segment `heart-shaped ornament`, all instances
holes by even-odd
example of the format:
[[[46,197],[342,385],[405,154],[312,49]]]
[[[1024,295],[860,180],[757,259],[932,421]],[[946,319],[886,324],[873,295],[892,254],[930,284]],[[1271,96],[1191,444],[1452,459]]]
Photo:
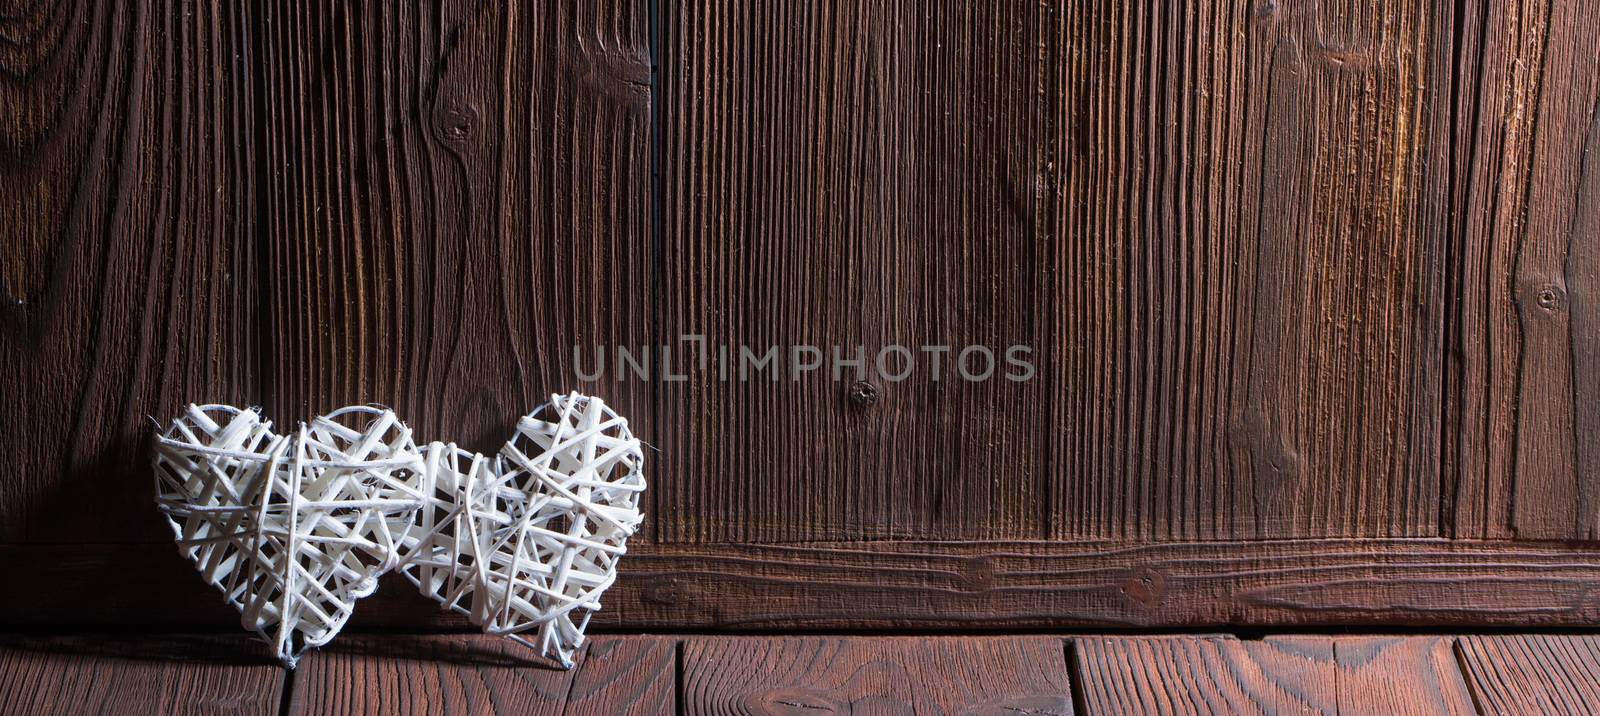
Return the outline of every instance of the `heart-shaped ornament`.
[[[519,421],[516,436],[492,459],[435,442],[427,448],[427,468],[433,473],[435,494],[418,516],[419,528],[407,541],[400,570],[427,595],[464,614],[487,633],[502,635],[538,649],[570,667],[592,613],[600,608],[599,596],[615,581],[617,564],[626,550],[626,542],[643,520],[638,501],[646,487],[641,446],[623,419],[598,399],[574,393],[559,397]]]
[[[395,565],[430,486],[422,457],[407,428],[390,410],[351,406],[299,425],[291,435],[277,435],[256,410],[217,405],[192,405],[157,438],[154,461],[157,501],[172,527],[180,550],[241,614],[243,627],[258,633],[291,668],[305,648],[324,644],[335,636],[352,613],[354,601],[374,591],[379,576]]]

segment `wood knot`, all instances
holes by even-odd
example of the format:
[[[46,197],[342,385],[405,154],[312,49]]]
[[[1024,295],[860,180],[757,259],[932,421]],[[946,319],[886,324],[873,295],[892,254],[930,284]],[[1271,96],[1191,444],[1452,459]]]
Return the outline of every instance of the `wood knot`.
[[[464,142],[470,138],[477,123],[478,118],[476,109],[470,105],[451,103],[439,110],[435,116],[436,128],[441,140],[452,143],[459,143]]]
[[[1560,311],[1566,303],[1566,294],[1558,287],[1551,285],[1547,285],[1539,288],[1536,294],[1536,303],[1542,309],[1548,311]]]
[[[877,402],[880,396],[879,389],[870,383],[863,381],[855,381],[848,389],[848,398],[851,404],[858,408],[864,408],[869,407]]]
[[[1159,603],[1165,592],[1165,576],[1149,568],[1141,568],[1129,576],[1123,583],[1120,590],[1123,594],[1146,607],[1154,606]]]

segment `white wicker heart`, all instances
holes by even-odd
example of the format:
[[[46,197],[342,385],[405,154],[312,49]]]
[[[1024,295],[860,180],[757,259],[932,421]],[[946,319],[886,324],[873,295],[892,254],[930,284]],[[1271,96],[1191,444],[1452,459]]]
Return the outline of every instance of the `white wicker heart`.
[[[429,485],[422,458],[407,428],[391,411],[368,407],[345,408],[301,425],[289,436],[276,435],[256,411],[220,405],[191,406],[157,439],[154,460],[157,502],[169,521],[181,551],[241,614],[243,627],[258,633],[291,668],[305,648],[324,644],[335,636],[352,613],[354,601],[374,591],[379,576],[393,566]]]
[[[638,502],[646,486],[640,441],[628,430],[627,420],[614,413],[601,399],[573,394],[558,397],[519,421],[516,435],[493,459],[437,443],[427,447],[427,468],[434,476],[435,495],[418,517],[420,528],[407,540],[401,570],[429,596],[466,615],[487,633],[506,636],[535,648],[569,666],[592,613],[600,608],[600,595],[616,580],[616,569],[628,539],[643,521]],[[538,632],[534,642],[523,635]]]

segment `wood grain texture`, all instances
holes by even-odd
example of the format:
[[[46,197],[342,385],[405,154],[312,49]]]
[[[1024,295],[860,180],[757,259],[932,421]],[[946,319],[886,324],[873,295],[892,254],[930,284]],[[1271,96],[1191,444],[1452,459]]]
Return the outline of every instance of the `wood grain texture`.
[[[607,595],[606,623],[640,628],[779,629],[973,629],[1112,627],[1172,628],[1229,625],[1545,625],[1586,626],[1600,619],[1600,605],[1591,586],[1600,578],[1600,556],[1539,544],[1454,543],[1441,540],[1307,540],[1282,542],[1182,543],[1147,545],[884,543],[659,548],[628,557],[616,593]]]
[[[700,714],[837,713],[999,713],[1073,714],[1072,695],[1061,639],[1046,637],[998,637],[976,638],[905,637],[847,638],[817,637],[689,639],[683,643],[682,690],[685,712]]]
[[[1453,638],[1433,636],[1398,637],[1384,636],[1368,637],[1285,637],[1274,640],[1280,644],[1318,644],[1323,641],[1330,641],[1337,668],[1337,714],[1474,714],[1476,710],[1456,658]]]
[[[1045,504],[1047,378],[1009,382],[1002,352],[1011,345],[1037,346],[1053,312],[1040,253],[1048,246],[1050,150],[1044,126],[1056,120],[1040,91],[1048,5],[959,2],[943,8],[894,1],[823,4],[671,3],[664,18],[662,94],[664,154],[663,336],[704,335],[713,352],[728,347],[731,370],[720,380],[716,365],[684,382],[662,385],[662,412],[679,428],[664,435],[660,532],[663,540],[752,542],[898,538],[993,539],[1038,537]],[[968,344],[994,349],[1001,365],[987,382],[963,382],[953,365]],[[881,380],[872,366],[880,350],[896,344],[913,352],[918,367],[903,383]],[[783,368],[738,379],[741,348],[760,355],[776,345]],[[850,398],[859,377],[849,365],[834,373],[835,348],[845,361],[864,353],[875,402]],[[820,348],[822,367],[795,380],[790,359],[796,345]],[[932,356],[922,346],[954,346],[933,380]],[[890,373],[902,370],[904,354],[885,358]],[[980,374],[981,356],[973,354],[967,366]]]
[[[1457,440],[1449,457],[1454,463],[1456,535],[1540,539],[1600,539],[1600,432],[1600,254],[1600,113],[1600,6],[1580,0],[1539,0],[1485,4],[1470,18],[1485,48],[1475,81],[1476,101],[1464,108],[1478,117],[1464,171],[1469,189],[1464,201],[1463,244],[1451,270],[1458,307],[1451,320],[1452,423]]]
[[[542,659],[526,647],[498,637],[441,635],[425,636],[344,636],[328,647],[311,652],[296,672],[288,713],[585,714],[662,714],[675,712],[675,644],[670,640],[652,637],[596,637],[580,653],[572,670],[566,671]]]
[[[253,400],[260,393],[259,346],[253,327],[259,266],[254,248],[253,101],[248,65],[253,55],[242,3],[146,0],[130,4],[86,1],[10,3],[0,17],[0,357],[0,452],[8,457],[0,482],[0,542],[160,539],[143,449],[149,414],[160,414],[181,400]]]
[[[855,2],[817,8],[687,4],[668,13],[663,78],[666,167],[665,335],[706,334],[713,346],[823,345],[1031,344],[1041,372],[1029,383],[912,380],[876,386],[882,397],[864,408],[847,400],[850,380],[694,381],[664,387],[663,409],[685,427],[665,445],[663,540],[753,542],[896,538],[1215,539],[1304,536],[1431,536],[1439,533],[1443,306],[1448,135],[1432,126],[1449,104],[1450,67],[1451,16],[1422,6],[1369,1],[1332,3],[1048,4],[1004,8],[962,3],[936,11],[918,4]]]
[[[14,2],[0,13],[0,364],[0,551],[59,580],[29,594],[0,596],[0,624],[230,624],[234,620],[174,555],[148,495],[146,416],[164,418],[189,399],[261,404],[282,425],[349,402],[391,404],[424,436],[491,450],[549,393],[575,388],[605,395],[653,446],[651,516],[599,625],[687,629],[1415,624],[1584,625],[1600,616],[1591,541],[1600,537],[1600,238],[1600,112],[1600,8],[1580,0],[1105,3],[852,0],[835,4],[350,2]],[[875,402],[825,366],[803,380],[718,381],[714,369],[674,383],[620,375],[581,381],[574,348],[671,346],[685,333],[718,345],[858,347],[1029,344],[1038,372],[1029,382],[958,380],[948,354],[938,383],[924,354],[908,382],[871,381]],[[364,624],[405,624],[427,606],[410,595],[379,598]]]
[[[0,705],[7,713],[34,714],[144,713],[149,714],[278,714],[284,672],[271,658],[240,659],[249,653],[247,637],[240,635],[224,637],[171,635],[126,637],[46,636],[0,636]]]
[[[1586,714],[1600,696],[1600,638],[1587,635],[1414,636],[1275,636],[1245,641],[1226,635],[1106,636],[1011,636],[715,637],[601,636],[593,639],[572,671],[560,671],[511,641],[479,635],[344,635],[330,646],[310,652],[285,692],[285,672],[264,657],[254,657],[248,636],[132,635],[109,636],[0,636],[0,705],[15,713],[281,713],[304,713],[849,713],[1073,713],[1079,713]]]
[[[1257,714],[1298,713],[1392,715],[1405,714],[1477,714],[1454,657],[1450,637],[1271,637],[1257,641],[1241,641],[1232,637],[1166,637],[1082,637],[1074,640],[1077,681],[1087,711],[1097,714],[1205,714],[1212,713]]]
[[[1310,540],[1270,542],[1097,545],[1034,543],[865,543],[797,545],[649,545],[630,553],[593,624],[600,630],[937,629],[1195,628],[1234,625],[1287,628],[1293,625],[1416,625],[1585,627],[1600,621],[1600,603],[1592,586],[1600,581],[1600,556],[1543,544],[1457,543],[1441,540]],[[151,628],[237,628],[238,619],[167,545],[0,546],[0,563],[37,565],[41,592],[0,591],[0,626],[37,628],[66,623],[113,628],[135,622]],[[468,628],[463,619],[442,612],[403,581],[391,576],[377,594],[363,601],[351,621],[352,629]]]
[[[1501,636],[1463,636],[1457,642],[1461,664],[1481,712],[1487,714],[1539,713],[1544,714],[1592,714],[1600,700],[1600,637],[1589,635],[1505,635]]]
[[[1448,137],[1436,136],[1431,119],[1448,98],[1449,56],[1433,49],[1451,42],[1450,14],[1421,3],[1344,0],[1332,2],[1065,3],[1054,25],[1073,49],[1053,71],[1060,94],[1062,166],[1055,203],[1061,237],[1049,246],[1053,283],[1049,296],[1061,308],[1043,360],[1055,374],[1050,537],[1148,539],[1435,535],[1438,526],[1443,257],[1449,228],[1441,223]]]
[[[647,343],[651,337],[650,124],[648,20],[644,3],[262,2],[257,23],[262,36],[261,100],[269,109],[259,133],[270,181],[263,217],[267,333],[274,352],[268,413],[281,420],[298,420],[341,405],[374,401],[393,406],[423,438],[453,441],[476,450],[497,450],[511,435],[515,420],[556,393],[578,389],[603,395],[649,441],[653,408],[648,384],[579,382],[573,360],[575,346]]]

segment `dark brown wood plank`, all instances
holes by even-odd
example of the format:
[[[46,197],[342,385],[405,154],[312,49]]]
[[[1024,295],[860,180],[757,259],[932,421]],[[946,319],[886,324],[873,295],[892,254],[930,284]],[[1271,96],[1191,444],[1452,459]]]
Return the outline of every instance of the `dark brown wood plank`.
[[[1436,107],[1448,108],[1449,54],[1430,50],[1451,40],[1450,14],[1425,3],[1343,0],[1318,3],[1064,3],[1056,27],[1076,50],[1059,68],[1065,152],[1056,204],[1062,238],[1054,245],[1051,299],[1063,305],[1044,361],[1058,376],[1052,417],[1051,537],[1144,539],[1435,535],[1438,525],[1444,224],[1442,153],[1450,143],[1431,129]]]
[[[1007,381],[1006,348],[1031,345],[1036,366],[1054,304],[1044,289],[1052,219],[1045,200],[1054,190],[1053,139],[1044,128],[1060,121],[1042,88],[1055,81],[1043,73],[1063,52],[1048,26],[1049,5],[961,2],[942,8],[897,1],[826,4],[671,3],[664,18],[662,96],[664,156],[663,336],[703,335],[713,362],[684,382],[662,383],[662,411],[677,428],[662,435],[661,534],[664,540],[696,542],[903,538],[1034,538],[1042,535],[1049,379],[1039,369],[1030,382]],[[963,381],[953,364],[965,346],[986,346],[1000,365],[988,381]],[[910,350],[918,367],[904,382],[881,379],[872,365],[881,349],[898,344]],[[779,372],[752,370],[741,380],[741,348],[760,358],[771,346],[780,351]],[[821,350],[822,367],[795,380],[791,358],[801,345]],[[869,363],[864,387],[849,365],[834,373],[834,348],[847,361],[863,351]],[[934,381],[934,347],[951,346]],[[889,354],[887,373],[899,373],[906,355]],[[728,378],[720,378],[718,355],[728,349]],[[983,374],[980,352],[966,364],[973,375]]]
[[[686,639],[683,646],[682,695],[687,713],[1006,713],[1073,714],[1071,689],[1061,639],[1049,637],[874,637],[852,638],[820,637]]]
[[[1243,642],[1232,637],[1157,637],[1083,637],[1075,640],[1077,685],[1088,711],[1098,714],[1166,713],[1171,714],[1233,713],[1238,714],[1313,713],[1336,714],[1475,714],[1475,709],[1454,659],[1449,637],[1336,637],[1290,636]]]
[[[1476,122],[1460,255],[1453,268],[1459,308],[1451,322],[1453,424],[1459,436],[1452,452],[1457,467],[1456,534],[1469,537],[1600,538],[1600,489],[1592,478],[1600,467],[1600,305],[1600,113],[1595,112],[1600,89],[1600,6],[1581,0],[1538,1],[1484,4],[1478,24],[1485,46],[1480,74],[1460,80],[1477,88]]]
[[[0,636],[0,702],[7,713],[30,714],[140,713],[151,714],[278,714],[284,673],[275,660],[255,648],[246,636],[4,636]]]
[[[999,11],[981,2],[938,11],[910,2],[772,8],[731,3],[675,8],[664,40],[666,155],[665,335],[706,334],[712,346],[835,345],[1030,343],[1040,374],[1027,383],[911,380],[878,386],[875,404],[852,403],[849,382],[814,373],[800,380],[701,380],[664,386],[663,406],[684,427],[665,442],[662,539],[689,542],[904,538],[1217,539],[1306,536],[1432,536],[1439,533],[1444,261],[1450,136],[1436,125],[1449,108],[1450,62],[1451,14],[1416,5],[1365,0],[1308,5],[1054,3]]]
[[[0,258],[0,423],[6,426],[0,445],[9,463],[0,482],[0,541],[99,541],[160,538],[143,448],[150,416],[164,417],[185,401],[254,401],[260,396],[259,346],[254,329],[258,265],[254,243],[253,90],[248,69],[253,59],[245,3],[177,0],[108,3],[73,1],[10,3],[0,19]]]
[[[594,625],[603,629],[1061,629],[1087,627],[1193,628],[1232,625],[1288,627],[1293,625],[1583,627],[1600,621],[1600,553],[1548,544],[1454,543],[1443,540],[1306,540],[1281,542],[1189,543],[1147,545],[1020,543],[865,543],[788,546],[732,545],[640,545],[623,564],[618,583],[607,593]],[[237,628],[237,618],[167,545],[32,546],[0,546],[0,563],[35,565],[40,587],[32,592],[0,591],[0,626],[82,625]],[[392,575],[378,594],[362,602],[352,619],[352,628],[416,629],[423,625],[465,629],[463,620],[445,614]]]
[[[510,436],[516,420],[555,393],[577,388],[603,396],[648,440],[653,408],[648,384],[580,381],[573,360],[575,346],[647,344],[652,334],[649,135],[650,61],[646,4],[631,2],[538,4],[450,2],[312,4],[274,1],[260,4],[263,63],[261,101],[271,108],[260,131],[271,181],[264,212],[266,308],[274,356],[268,412],[279,421],[297,420],[346,404],[376,401],[395,407],[422,439],[452,441],[477,450],[495,450]]]
[[[296,672],[289,713],[422,713],[479,714],[663,714],[675,711],[675,643],[668,639],[640,636],[595,638],[578,654],[573,670],[562,670],[523,645],[501,638],[482,635],[384,636],[345,635],[326,648],[310,652]]]
[[[1457,642],[1461,665],[1482,713],[1491,714],[1535,713],[1548,714],[1590,714],[1600,702],[1600,637],[1589,635],[1506,635],[1502,636],[1463,636]]]
[[[1301,541],[1134,545],[885,543],[657,548],[630,555],[615,592],[608,595],[604,623],[643,628],[842,629],[939,628],[1198,627],[1222,625],[1419,625],[1584,626],[1600,618],[1600,554],[1540,544],[1453,543],[1441,540],[1309,540]]]

